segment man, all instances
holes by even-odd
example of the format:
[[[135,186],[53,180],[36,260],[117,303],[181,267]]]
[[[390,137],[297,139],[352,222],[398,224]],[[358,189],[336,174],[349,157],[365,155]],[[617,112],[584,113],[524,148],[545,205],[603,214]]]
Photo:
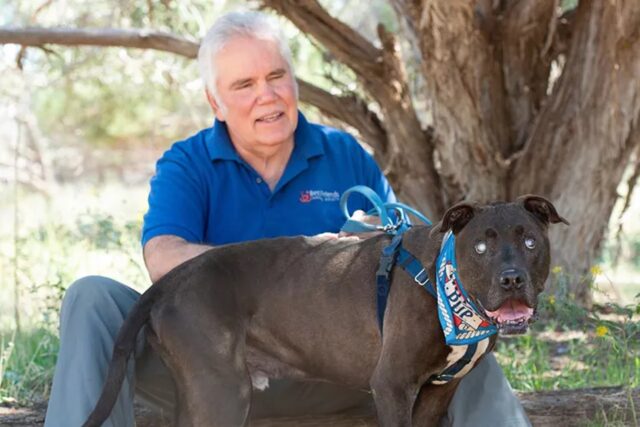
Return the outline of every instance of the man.
[[[265,14],[253,13],[231,13],[220,18],[204,39],[199,52],[199,62],[208,100],[217,118],[214,126],[172,146],[158,162],[149,197],[149,210],[145,217],[142,240],[146,265],[152,281],[156,281],[174,267],[216,245],[277,236],[337,232],[344,221],[338,203],[340,195],[354,184],[371,186],[385,200],[394,200],[393,192],[372,158],[347,134],[330,128],[308,123],[297,107],[297,89],[287,44]],[[80,426],[93,408],[101,391],[116,334],[125,316],[139,296],[135,291],[108,278],[94,276],[78,280],[67,290],[61,310],[61,347],[45,424],[49,427]],[[489,359],[456,395],[449,416],[455,425],[465,425],[468,414],[475,425],[526,425],[526,418],[494,359]],[[252,417],[333,412],[358,409],[372,404],[368,393],[326,384],[300,383],[276,380],[263,392],[254,392]],[[157,408],[171,413],[176,397],[171,378],[159,357],[147,346],[141,333],[135,361],[131,363],[123,388],[106,426],[132,426],[134,422],[132,403],[134,392]],[[481,387],[489,387],[489,398],[472,400],[469,396],[481,395]],[[354,198],[351,208],[367,209],[366,200]]]

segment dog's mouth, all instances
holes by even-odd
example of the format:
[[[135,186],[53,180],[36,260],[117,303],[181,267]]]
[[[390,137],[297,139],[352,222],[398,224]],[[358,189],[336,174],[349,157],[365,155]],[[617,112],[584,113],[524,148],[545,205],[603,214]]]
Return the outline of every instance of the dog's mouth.
[[[494,311],[485,310],[486,314],[496,325],[501,335],[512,335],[525,333],[528,329],[528,325],[535,320],[535,310],[522,301],[517,299],[507,299]]]

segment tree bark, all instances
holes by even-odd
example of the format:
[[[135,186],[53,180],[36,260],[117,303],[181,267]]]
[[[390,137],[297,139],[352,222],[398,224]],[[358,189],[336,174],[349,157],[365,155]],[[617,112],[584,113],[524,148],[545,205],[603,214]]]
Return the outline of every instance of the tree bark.
[[[597,419],[618,425],[634,425],[638,422],[635,408],[640,407],[640,389],[624,389],[619,386],[609,388],[601,388],[521,393],[519,397],[533,425],[537,427],[578,427],[591,423]],[[252,427],[370,427],[378,426],[372,413],[371,415],[351,416],[332,415],[319,417],[302,417],[259,420],[251,423]],[[40,403],[31,408],[12,408],[0,407],[0,426],[25,427],[39,427],[43,425],[46,403]],[[140,406],[136,406],[137,427],[161,427],[171,425]]]
[[[585,285],[589,278],[589,267],[593,265],[603,240],[612,210],[618,196],[616,190],[633,151],[640,143],[640,13],[640,3],[636,0],[620,0],[613,2],[582,0],[576,12],[573,35],[562,74],[533,124],[522,155],[511,171],[511,194],[534,192],[550,197],[558,209],[571,223],[571,227],[557,227],[551,230],[555,263],[564,266],[572,279],[569,290],[580,301],[590,301],[589,287]]]

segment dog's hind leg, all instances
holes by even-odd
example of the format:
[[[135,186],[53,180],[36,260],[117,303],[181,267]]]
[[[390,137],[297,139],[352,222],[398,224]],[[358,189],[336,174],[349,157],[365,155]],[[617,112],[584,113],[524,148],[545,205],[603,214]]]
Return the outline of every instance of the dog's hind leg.
[[[245,425],[248,415],[250,403],[251,383],[249,376],[244,367],[235,365],[233,361],[220,359],[216,360],[200,357],[191,361],[188,366],[178,368],[176,372],[179,384],[178,388],[182,394],[179,400],[177,426],[182,427],[240,427]]]
[[[245,360],[245,335],[244,326],[238,316],[231,315],[227,312],[225,316],[220,315],[214,310],[186,310],[167,305],[152,321],[163,358],[171,371],[179,393],[176,424],[180,427],[239,427],[245,425],[249,410],[251,390],[251,381]],[[196,307],[189,304],[186,295],[181,302],[181,307]]]

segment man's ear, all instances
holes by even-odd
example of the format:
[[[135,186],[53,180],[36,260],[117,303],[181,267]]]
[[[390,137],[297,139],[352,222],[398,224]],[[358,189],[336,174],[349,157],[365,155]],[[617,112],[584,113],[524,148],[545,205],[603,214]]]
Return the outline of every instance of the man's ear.
[[[547,225],[550,223],[563,223],[569,226],[569,222],[558,214],[556,208],[550,201],[543,197],[535,195],[525,195],[518,198],[517,202],[521,203],[526,210],[530,212],[544,224]]]
[[[221,109],[214,96],[210,93],[208,88],[205,88],[205,91],[206,97],[216,117],[219,121],[225,121],[225,119],[222,113]]]
[[[475,214],[475,207],[468,203],[463,202],[453,206],[446,211],[441,222],[439,229],[442,233],[452,230],[455,235],[472,219]]]

